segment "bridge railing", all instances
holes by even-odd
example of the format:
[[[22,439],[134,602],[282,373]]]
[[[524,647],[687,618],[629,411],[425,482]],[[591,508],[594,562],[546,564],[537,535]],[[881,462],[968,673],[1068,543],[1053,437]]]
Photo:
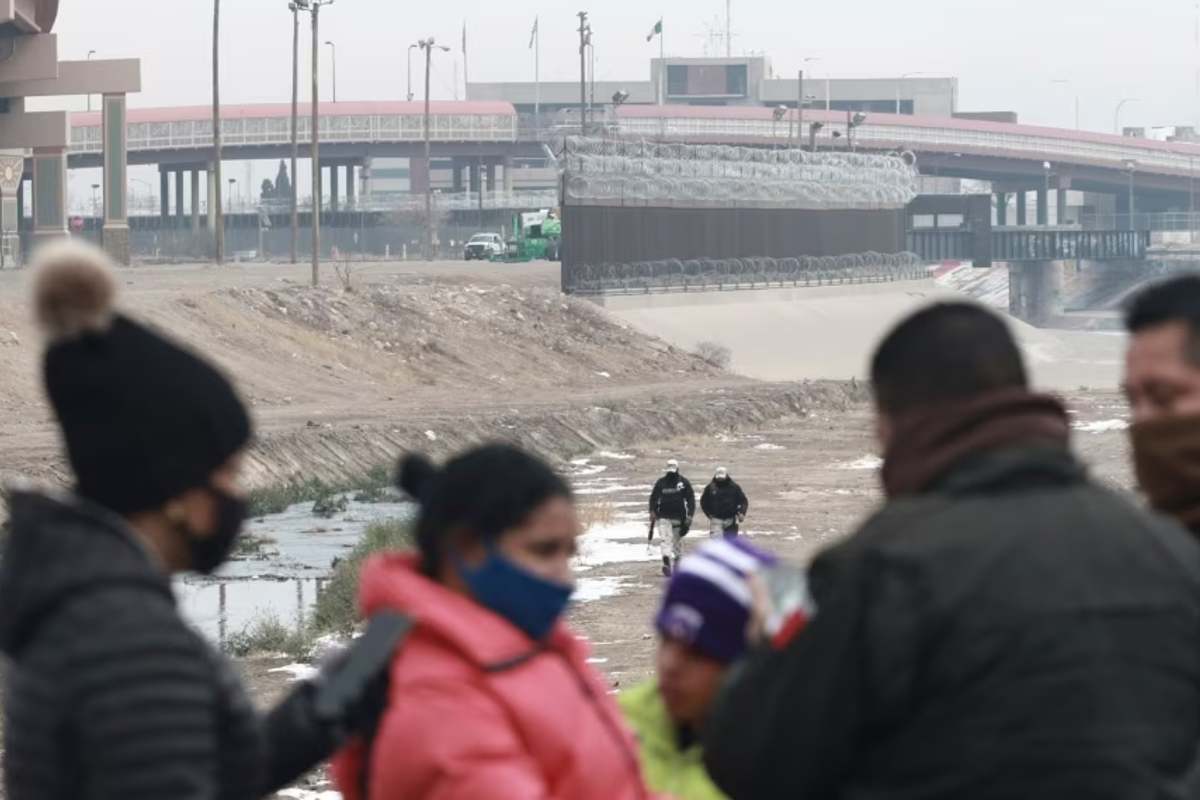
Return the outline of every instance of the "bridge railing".
[[[1077,230],[1009,229],[1002,231],[993,231],[992,238],[993,257],[995,261],[1015,261],[1086,260],[1139,260],[1145,258],[1150,244],[1149,231],[1113,230],[1081,231]]]
[[[1086,214],[1081,216],[1079,222],[1083,230],[1137,230],[1160,231],[1200,231],[1200,213],[1178,212],[1163,212],[1161,213],[1135,213],[1132,217],[1128,214]]]
[[[321,142],[356,142],[371,143],[424,141],[424,116],[420,114],[386,115],[348,115],[326,114],[319,119]],[[212,147],[212,120],[182,120],[169,122],[134,122],[127,125],[128,149],[133,150],[168,150]],[[518,118],[511,114],[486,115],[482,114],[441,115],[435,114],[430,116],[432,141],[511,142],[518,140]],[[222,142],[226,146],[290,144],[290,117],[222,119]],[[71,153],[102,153],[102,134],[100,126],[80,126],[72,129]],[[311,119],[302,116],[298,121],[297,136],[300,143],[311,143]]]
[[[895,149],[934,150],[953,153],[996,154],[1040,160],[1062,160],[1121,168],[1130,160],[1135,162],[1137,171],[1188,175],[1200,168],[1200,149],[1195,155],[1138,146],[1133,138],[1127,143],[1072,140],[1030,133],[1006,133],[949,127],[923,127],[871,122],[869,115],[867,123],[854,130],[853,139],[856,146],[871,149]],[[654,117],[621,117],[614,123],[622,135],[712,140],[723,139],[759,139],[787,144],[793,131],[785,120],[672,117],[668,114],[661,119]],[[827,123],[817,136],[817,146],[824,149],[845,149],[847,145],[845,125]]]

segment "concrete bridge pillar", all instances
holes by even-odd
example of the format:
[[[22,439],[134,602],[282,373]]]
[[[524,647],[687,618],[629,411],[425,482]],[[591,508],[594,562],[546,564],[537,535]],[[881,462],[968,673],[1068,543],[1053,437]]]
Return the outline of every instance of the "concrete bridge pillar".
[[[1009,262],[1009,310],[1012,315],[1034,326],[1044,326],[1063,312],[1063,262],[1055,261]]]
[[[126,94],[103,94],[102,100],[103,180],[104,202],[104,216],[101,239],[102,247],[117,264],[130,264],[130,240],[127,199]]]
[[[506,195],[512,194],[513,189],[514,176],[513,171],[513,162],[511,156],[505,156],[502,163],[503,169],[503,190]]]
[[[218,200],[219,187],[217,187],[214,172],[214,166],[211,162],[207,165],[206,174],[207,200],[208,213],[206,217],[208,230],[215,232],[216,228],[215,212]]]
[[[455,193],[460,193],[464,190],[463,171],[464,164],[458,159],[452,159],[452,191]]]
[[[330,177],[330,211],[335,214],[339,209],[339,165],[335,164],[329,165]]]
[[[1000,227],[1007,226],[1008,222],[1008,207],[1009,193],[1002,191],[995,193],[996,221],[996,225]]]
[[[478,162],[470,165],[468,169],[469,171],[469,183],[470,191],[474,193],[479,193],[482,191],[481,182],[481,172],[480,165]]]
[[[165,167],[160,165],[160,215],[161,221],[165,223],[166,219],[170,217],[170,173]]]
[[[1026,202],[1027,196],[1024,190],[1016,192],[1016,226],[1025,226],[1028,224]]]
[[[1071,178],[1067,175],[1060,175],[1056,177],[1055,185],[1056,193],[1056,225],[1063,225],[1067,224],[1067,206],[1068,192],[1071,186]]]
[[[194,168],[190,172],[190,201],[191,221],[193,233],[199,233],[201,225],[200,210],[201,206],[200,199],[200,174],[198,169]]]
[[[345,191],[347,208],[352,208],[355,204],[355,166],[352,162],[345,165],[345,182],[346,186]]]
[[[496,189],[496,162],[488,162],[486,165],[486,169],[487,191],[490,193],[495,193]]]
[[[38,147],[33,149],[33,178],[34,234],[35,243],[66,237],[68,233],[67,192],[67,149],[63,147]]]
[[[185,204],[184,206],[185,195],[184,191],[185,187],[184,175],[185,173],[183,169],[174,170],[175,209],[176,227],[183,227],[185,216]]]
[[[1049,222],[1048,191],[1045,187],[1041,187],[1036,190],[1036,202],[1037,206],[1036,213],[1036,221],[1038,226],[1047,226]]]

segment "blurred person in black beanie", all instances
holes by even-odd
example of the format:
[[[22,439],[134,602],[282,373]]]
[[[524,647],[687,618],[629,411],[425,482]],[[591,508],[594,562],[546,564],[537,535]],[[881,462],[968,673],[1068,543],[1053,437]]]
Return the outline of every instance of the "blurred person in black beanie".
[[[10,496],[11,530],[0,565],[0,649],[12,664],[6,675],[4,771],[9,800],[210,798],[219,800],[261,797],[289,783],[325,758],[343,739],[378,688],[378,675],[347,696],[338,674],[348,655],[299,687],[264,718],[256,715],[229,664],[186,624],[176,606],[170,578],[179,572],[213,573],[230,555],[247,511],[238,473],[253,430],[247,411],[229,380],[205,359],[113,309],[115,286],[108,257],[90,245],[67,242],[46,247],[35,256],[34,308],[46,338],[42,375],[76,482],[72,492],[13,491]],[[332,711],[321,692],[336,681],[345,701]]]

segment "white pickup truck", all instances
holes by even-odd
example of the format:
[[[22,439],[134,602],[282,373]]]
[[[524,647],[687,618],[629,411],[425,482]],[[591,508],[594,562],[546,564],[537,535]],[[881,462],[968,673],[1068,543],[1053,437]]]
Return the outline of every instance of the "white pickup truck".
[[[466,244],[464,250],[464,260],[471,260],[476,259],[485,260],[502,257],[505,252],[505,243],[499,234],[493,233],[476,233]]]

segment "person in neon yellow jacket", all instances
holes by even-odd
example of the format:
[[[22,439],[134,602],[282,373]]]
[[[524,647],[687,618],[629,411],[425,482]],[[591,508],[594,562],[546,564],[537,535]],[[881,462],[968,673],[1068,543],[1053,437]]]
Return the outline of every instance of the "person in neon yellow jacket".
[[[699,732],[731,664],[744,654],[752,598],[748,577],[775,562],[774,557],[740,540],[711,540],[681,561],[669,585],[655,623],[660,639],[656,660],[657,678],[622,693],[618,701],[638,740],[640,758],[649,788],[681,800],[725,800],[725,796],[709,778],[703,763]]]

